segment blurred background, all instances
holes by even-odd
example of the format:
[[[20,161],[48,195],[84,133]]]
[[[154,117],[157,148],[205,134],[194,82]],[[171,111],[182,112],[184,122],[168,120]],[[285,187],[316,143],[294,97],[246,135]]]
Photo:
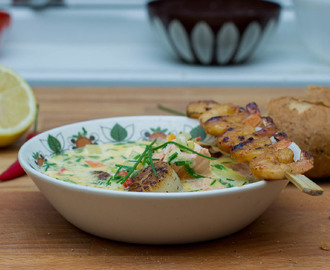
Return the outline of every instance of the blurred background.
[[[1,35],[0,52],[0,63],[18,72],[33,86],[175,86],[305,86],[309,84],[330,85],[330,61],[311,52],[299,32],[301,28],[297,19],[296,1],[288,0],[271,1],[280,3],[282,8],[277,29],[265,48],[246,62],[234,65],[206,65],[186,64],[170,54],[162,47],[149,22],[145,0],[66,0],[0,0],[0,9],[9,13],[11,17],[10,27]],[[319,5],[321,9],[329,11],[329,3],[326,7]],[[317,1],[309,0],[317,7]],[[314,41],[316,37],[310,36]]]

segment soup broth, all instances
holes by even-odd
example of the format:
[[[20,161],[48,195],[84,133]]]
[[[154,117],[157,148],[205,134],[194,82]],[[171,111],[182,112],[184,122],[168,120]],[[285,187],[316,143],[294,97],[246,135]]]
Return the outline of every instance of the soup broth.
[[[43,173],[59,180],[87,186],[120,191],[127,191],[127,183],[123,182],[123,176],[127,174],[131,169],[150,142],[145,141],[111,144],[95,145],[87,145],[82,148],[68,151],[62,154],[51,156],[41,168]],[[251,182],[256,181],[245,166],[232,160],[229,156],[223,156],[215,160],[209,161],[210,171],[209,175],[200,178],[182,179],[181,182],[183,187],[182,192],[190,192],[229,188],[242,186]],[[142,164],[138,164],[136,171],[143,168]]]

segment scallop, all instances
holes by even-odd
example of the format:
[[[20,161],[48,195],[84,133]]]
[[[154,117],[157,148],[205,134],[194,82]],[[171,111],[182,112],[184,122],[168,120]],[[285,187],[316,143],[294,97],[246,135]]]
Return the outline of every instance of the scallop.
[[[174,170],[170,166],[167,162],[159,161],[154,162],[154,166],[157,176],[155,174],[151,166],[149,165],[138,172],[132,179],[133,184],[129,187],[129,191],[144,192],[178,192],[182,190],[182,185],[180,179]]]

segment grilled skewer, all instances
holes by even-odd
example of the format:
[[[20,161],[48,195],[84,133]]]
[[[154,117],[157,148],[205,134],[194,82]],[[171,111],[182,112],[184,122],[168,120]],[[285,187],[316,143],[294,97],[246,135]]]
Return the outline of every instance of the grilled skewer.
[[[242,162],[249,162],[249,166],[252,173],[257,177],[267,180],[272,180],[287,179],[304,192],[311,195],[320,195],[324,192],[320,187],[302,174],[309,170],[313,167],[313,160],[311,155],[303,150],[299,160],[293,162],[293,151],[287,147],[292,143],[284,133],[278,132],[271,118],[269,117],[261,117],[260,111],[255,103],[249,103],[245,109],[231,104],[222,104],[212,101],[199,101],[188,104],[187,109],[187,115],[194,118],[198,118],[206,133],[217,137],[217,146],[223,151],[230,154],[235,159]],[[273,137],[277,142],[272,142],[268,137]]]

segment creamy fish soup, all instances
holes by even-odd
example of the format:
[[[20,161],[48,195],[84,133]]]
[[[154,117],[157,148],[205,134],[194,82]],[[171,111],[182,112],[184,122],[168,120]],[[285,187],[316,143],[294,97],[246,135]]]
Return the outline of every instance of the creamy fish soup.
[[[49,157],[41,169],[43,173],[59,180],[82,185],[106,189],[123,191],[186,192],[204,191],[242,186],[255,180],[245,165],[234,161],[229,156],[223,156],[217,159],[210,156],[209,151],[193,141],[188,141],[183,144],[172,142],[153,142],[140,141],[136,142],[96,145],[87,145],[82,148]]]

